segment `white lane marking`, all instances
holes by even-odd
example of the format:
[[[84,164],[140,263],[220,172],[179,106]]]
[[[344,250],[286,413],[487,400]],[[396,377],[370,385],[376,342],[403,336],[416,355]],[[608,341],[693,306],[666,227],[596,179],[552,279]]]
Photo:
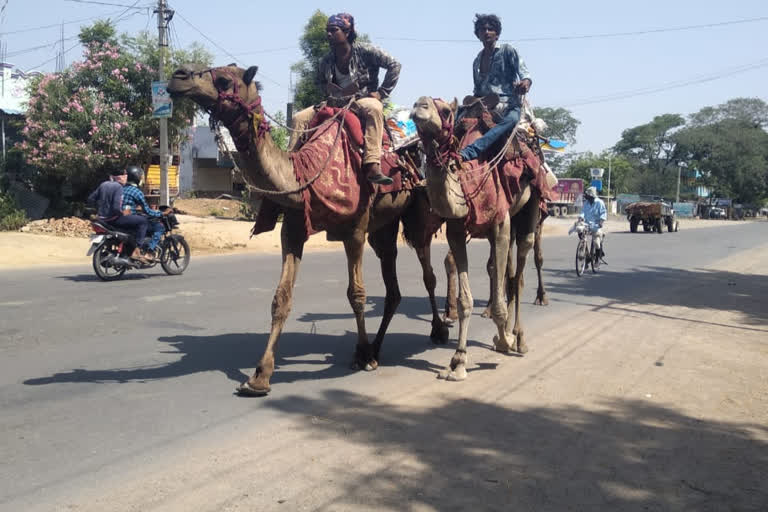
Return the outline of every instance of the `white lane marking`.
[[[179,297],[191,297],[202,296],[202,292],[198,291],[183,291],[168,295],[163,295],[149,296],[142,298],[146,302],[157,302],[169,299],[173,299]]]
[[[33,302],[31,301],[7,301],[9,302],[4,302],[0,303],[0,307],[5,306],[11,307],[15,306],[19,306],[23,305],[30,304]]]

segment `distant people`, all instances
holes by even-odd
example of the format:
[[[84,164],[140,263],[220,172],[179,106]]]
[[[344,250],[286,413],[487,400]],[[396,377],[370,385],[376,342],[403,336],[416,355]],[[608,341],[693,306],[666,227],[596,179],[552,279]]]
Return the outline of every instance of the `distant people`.
[[[345,105],[348,98],[355,98],[349,108],[361,119],[365,127],[364,139],[363,168],[368,180],[377,184],[391,184],[392,180],[381,173],[382,140],[384,123],[382,99],[390,96],[399,78],[401,66],[396,59],[384,51],[367,43],[357,42],[353,15],[341,13],[329,16],[326,28],[326,34],[330,47],[330,51],[319,64],[318,82],[333,106]],[[293,118],[295,130],[305,130],[316,113],[314,107],[310,107],[295,114]],[[293,151],[298,141],[299,132],[294,132],[290,146]],[[379,86],[379,72],[382,67],[386,71],[383,81]]]
[[[474,22],[474,34],[482,42],[483,48],[473,62],[473,76],[474,88],[473,95],[479,99],[493,94],[500,100],[494,110],[494,118],[499,122],[480,138],[460,151],[462,161],[469,161],[477,158],[502,137],[508,137],[521,118],[521,97],[530,90],[532,83],[527,67],[515,48],[508,44],[496,45],[501,32],[501,22],[498,16],[491,14],[476,14]]]
[[[123,189],[122,210],[126,213],[139,215],[145,217],[148,221],[148,229],[149,239],[137,240],[140,245],[146,252],[148,258],[154,257],[154,252],[165,231],[163,223],[159,221],[161,217],[174,211],[169,207],[163,212],[151,208],[148,203],[143,193],[139,187],[143,178],[143,170],[139,167],[135,165],[131,165],[126,168],[127,178],[127,182]]]
[[[605,235],[602,229],[604,223],[607,219],[607,210],[603,201],[597,195],[596,187],[590,186],[584,191],[584,203],[582,213],[585,222],[593,235],[596,247],[599,252],[599,256],[604,262],[603,239]]]
[[[123,195],[123,187],[127,181],[127,173],[124,168],[113,172],[109,180],[100,184],[98,188],[89,195],[88,203],[97,205],[97,214],[100,219],[119,229],[134,233],[137,243],[145,238],[148,227],[148,222],[146,218],[138,215],[124,214],[122,209]],[[148,261],[141,252],[137,244],[130,258],[142,261]]]

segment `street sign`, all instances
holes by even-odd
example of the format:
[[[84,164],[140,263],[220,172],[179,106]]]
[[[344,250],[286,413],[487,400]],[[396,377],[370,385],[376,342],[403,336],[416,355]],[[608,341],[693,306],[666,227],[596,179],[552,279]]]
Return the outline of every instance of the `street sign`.
[[[167,91],[167,81],[152,81],[152,99],[153,111],[152,118],[169,118],[172,114],[172,101]]]
[[[590,168],[590,173],[591,177],[597,179],[602,178],[602,177],[604,173],[604,169],[602,168]]]
[[[591,182],[591,186],[595,187],[597,190],[598,191],[602,191],[602,180],[598,179],[593,179]]]

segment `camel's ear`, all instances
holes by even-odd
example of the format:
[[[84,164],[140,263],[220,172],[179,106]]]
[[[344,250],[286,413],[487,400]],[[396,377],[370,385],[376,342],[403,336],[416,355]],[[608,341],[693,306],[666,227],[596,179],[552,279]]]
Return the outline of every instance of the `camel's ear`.
[[[454,98],[453,102],[450,104],[451,110],[452,112],[456,112],[458,108],[458,102],[457,98]]]
[[[258,70],[258,66],[250,66],[245,72],[243,76],[243,80],[246,85],[249,85],[252,81],[254,77]]]

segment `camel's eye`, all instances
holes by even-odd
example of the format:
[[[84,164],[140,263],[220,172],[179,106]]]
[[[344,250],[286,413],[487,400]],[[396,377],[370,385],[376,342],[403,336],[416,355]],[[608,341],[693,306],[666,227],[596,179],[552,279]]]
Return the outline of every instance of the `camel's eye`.
[[[215,86],[220,90],[226,90],[230,88],[231,84],[231,80],[225,77],[217,77],[215,82]]]

